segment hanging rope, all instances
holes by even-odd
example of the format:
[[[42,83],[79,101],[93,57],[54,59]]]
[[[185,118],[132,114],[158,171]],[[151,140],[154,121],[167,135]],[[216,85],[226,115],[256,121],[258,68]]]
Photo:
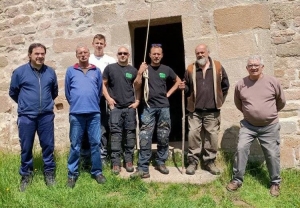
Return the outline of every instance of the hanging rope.
[[[146,69],[143,73],[144,81],[145,79],[144,92],[144,98],[145,102],[148,107],[149,108],[150,108],[149,103],[148,105],[149,93],[149,87],[148,83],[149,79],[148,69]],[[151,0],[150,4],[150,8],[148,22],[146,38],[145,48],[144,57],[144,63],[146,60],[146,56],[148,40],[149,32],[150,23],[152,11],[152,0]]]

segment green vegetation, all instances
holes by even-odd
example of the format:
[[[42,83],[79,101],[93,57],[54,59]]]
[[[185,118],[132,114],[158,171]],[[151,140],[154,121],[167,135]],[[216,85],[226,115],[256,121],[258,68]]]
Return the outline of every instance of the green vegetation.
[[[220,207],[260,207],[265,208],[272,207],[300,207],[300,185],[299,181],[300,171],[295,169],[282,171],[282,179],[281,194],[278,198],[274,198],[269,195],[268,176],[265,166],[257,163],[251,163],[248,165],[244,183],[242,188],[238,191],[234,193],[228,192],[225,187],[231,178],[232,155],[223,155],[219,157],[218,163],[224,170],[221,176],[213,182],[205,185],[175,184],[147,183],[140,179],[131,180],[121,178],[111,174],[108,168],[105,169],[104,174],[107,178],[107,183],[103,185],[98,185],[95,180],[91,179],[90,175],[87,171],[82,171],[74,189],[66,188],[67,172],[66,164],[67,158],[67,154],[56,154],[57,167],[56,178],[57,182],[55,186],[50,188],[45,186],[42,170],[42,160],[40,154],[35,154],[35,175],[32,183],[25,192],[19,192],[19,187],[20,177],[18,173],[19,163],[19,155],[7,154],[0,153],[0,207],[24,207],[28,208],[43,207],[107,207],[133,208],[134,207],[149,208],[153,207],[166,208]],[[175,155],[167,164],[174,165],[173,159],[175,159],[177,165],[181,167],[181,159],[179,155]]]

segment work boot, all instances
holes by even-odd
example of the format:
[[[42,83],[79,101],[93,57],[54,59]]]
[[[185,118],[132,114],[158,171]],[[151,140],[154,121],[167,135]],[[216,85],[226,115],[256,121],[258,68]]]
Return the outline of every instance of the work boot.
[[[76,181],[77,179],[73,177],[71,178],[72,177],[68,177],[67,186],[70,188],[74,188],[76,183]]]
[[[132,162],[127,162],[125,165],[126,171],[129,172],[133,172],[134,170],[134,168]]]
[[[270,188],[270,192],[271,196],[276,197],[278,197],[280,194],[280,188],[279,184],[272,184]]]
[[[166,164],[162,164],[157,166],[154,168],[163,174],[169,174],[169,171],[165,165]]]
[[[30,185],[32,181],[32,177],[34,176],[31,175],[25,175],[21,177],[20,188],[19,187],[20,191],[20,192],[24,192],[28,186],[29,185]]]
[[[196,170],[197,170],[197,164],[196,163],[192,163],[191,165],[190,163],[186,170],[186,174],[190,175],[194,175]]]
[[[230,182],[226,187],[227,190],[231,192],[236,191],[242,186],[242,184],[235,180],[231,180]]]
[[[119,175],[119,174],[121,171],[120,166],[118,165],[113,165],[112,172],[113,174],[118,175]]]
[[[130,178],[149,178],[150,176],[149,172],[146,172],[137,170],[136,172],[130,175]]]
[[[95,180],[96,180],[98,184],[102,184],[106,182],[106,179],[104,175],[102,174],[98,174],[100,175],[95,176]]]
[[[207,163],[204,167],[204,169],[210,172],[211,174],[216,175],[220,175],[220,170],[215,166],[214,162],[211,162]]]
[[[55,185],[55,176],[54,172],[45,172],[44,175],[44,179],[47,186],[51,186]]]

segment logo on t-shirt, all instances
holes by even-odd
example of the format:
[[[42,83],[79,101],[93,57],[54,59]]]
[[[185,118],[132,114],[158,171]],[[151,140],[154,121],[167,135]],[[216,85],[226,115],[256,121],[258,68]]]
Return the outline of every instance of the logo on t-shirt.
[[[167,78],[166,77],[166,74],[164,73],[159,73],[159,77],[163,79]]]
[[[133,75],[130,73],[126,72],[125,75],[126,78],[131,79],[132,79]]]

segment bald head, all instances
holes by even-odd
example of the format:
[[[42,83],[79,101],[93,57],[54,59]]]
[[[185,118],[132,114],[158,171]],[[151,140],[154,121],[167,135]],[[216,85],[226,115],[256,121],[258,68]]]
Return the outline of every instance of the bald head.
[[[195,49],[196,60],[199,66],[202,67],[206,65],[209,60],[208,58],[209,56],[209,49],[207,45],[205,44],[199,44]]]
[[[128,65],[128,61],[129,55],[130,57],[129,50],[125,47],[123,46],[119,48],[117,53],[118,63],[119,65],[124,66]]]

